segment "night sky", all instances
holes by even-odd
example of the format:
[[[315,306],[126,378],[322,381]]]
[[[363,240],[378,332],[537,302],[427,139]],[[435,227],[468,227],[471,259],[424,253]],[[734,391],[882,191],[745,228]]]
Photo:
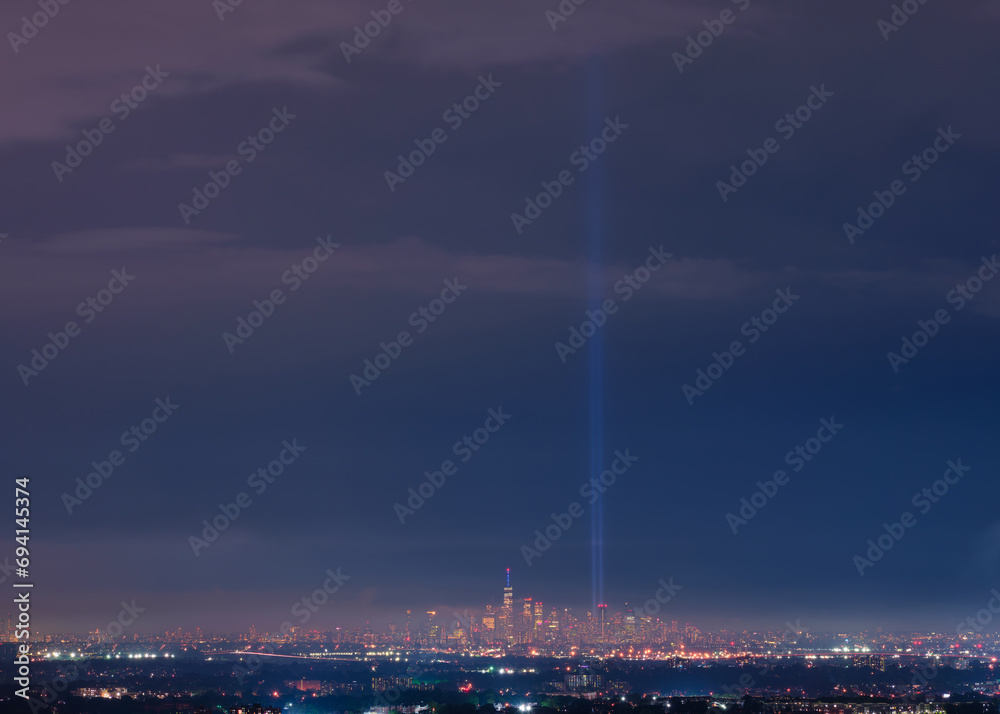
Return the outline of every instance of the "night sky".
[[[895,26],[891,2],[588,0],[564,18],[557,2],[246,0],[238,6],[204,0],[70,2],[38,28],[22,28],[40,6],[21,0],[4,4],[2,65],[0,298],[4,473],[31,477],[34,622],[43,631],[86,631],[114,619],[124,599],[145,608],[133,629],[276,630],[294,604],[338,568],[350,578],[310,628],[399,619],[401,611],[498,605],[507,566],[516,595],[587,610],[593,605],[591,505],[580,489],[621,452],[635,459],[604,492],[604,598],[614,610],[652,597],[664,577],[683,587],[659,616],[713,626],[843,628],[952,628],[984,605],[1000,582],[996,415],[1000,306],[997,220],[998,6],[984,0],[909,0]],[[583,512],[529,567],[522,548],[576,502]],[[217,539],[198,549],[191,539],[243,492],[250,503]],[[450,459],[448,480],[412,514],[394,507]],[[913,519],[885,555],[865,568],[855,561],[908,511]],[[744,524],[740,505],[780,471],[782,482]],[[119,465],[88,494],[77,484],[117,450]],[[571,336],[606,299],[613,301],[592,338]],[[904,358],[903,341],[922,328],[934,334]],[[357,34],[379,17],[389,19],[372,39]]]

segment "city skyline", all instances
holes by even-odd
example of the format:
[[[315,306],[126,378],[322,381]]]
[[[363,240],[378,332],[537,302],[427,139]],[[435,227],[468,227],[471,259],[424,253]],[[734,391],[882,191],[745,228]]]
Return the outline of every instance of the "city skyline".
[[[685,586],[669,578],[660,578],[652,597],[600,604],[595,608],[557,601],[548,603],[534,596],[515,595],[510,568],[506,568],[503,588],[494,599],[460,607],[440,605],[429,609],[415,608],[358,619],[344,616],[333,596],[351,576],[330,570],[327,582],[337,584],[333,591],[318,589],[294,602],[284,616],[284,621],[294,625],[295,631],[323,633],[340,632],[358,635],[366,631],[395,637],[402,633],[412,633],[413,641],[389,639],[397,644],[426,645],[417,635],[427,635],[423,627],[431,622],[442,643],[452,629],[463,629],[468,639],[474,631],[494,645],[507,646],[547,641],[543,638],[538,639],[540,625],[546,633],[551,625],[564,634],[567,625],[588,627],[594,642],[603,641],[591,633],[601,620],[602,609],[609,613],[607,622],[620,630],[631,615],[633,636],[643,627],[669,627],[671,632],[724,633],[823,633],[825,637],[840,632],[883,632],[897,635],[933,632],[950,633],[948,623],[942,620],[937,627],[901,628],[880,624],[858,627],[831,627],[828,622],[800,612],[782,622],[772,621],[765,624],[745,624],[718,616],[701,619],[701,626],[690,623],[673,603]],[[144,609],[133,600],[131,609],[135,616],[128,629],[131,635],[156,636],[182,630],[189,639],[193,632],[214,636],[236,633],[283,634],[280,624],[270,631],[264,623],[253,622],[242,628],[184,627],[152,630],[142,626]],[[1000,614],[1000,591],[993,589],[988,595],[988,607],[977,610],[980,620],[964,615],[972,627],[955,628],[957,642],[962,633],[989,634],[1000,631],[1000,618],[995,625],[993,614]],[[13,640],[15,613],[8,613],[0,622],[0,639]],[[51,635],[75,631],[49,630],[44,634]],[[74,633],[95,632],[94,627]],[[525,623],[530,611],[530,624]]]
[[[775,628],[800,621],[814,631],[944,631],[987,606],[1000,582],[995,432],[1000,306],[995,114],[997,5],[989,0],[790,4],[779,0],[630,0],[627,11],[614,3],[522,0],[466,5],[453,0],[286,0],[164,2],[23,0],[0,7],[8,69],[0,77],[11,105],[0,130],[5,208],[0,214],[0,419],[15,541],[0,555],[0,586],[29,585],[32,632],[87,632],[123,617],[129,632],[276,630],[303,599],[321,593],[311,627],[385,625],[407,610],[441,612],[502,606],[505,568],[518,597],[605,616],[655,599],[663,581],[681,586],[659,614],[709,631]]]

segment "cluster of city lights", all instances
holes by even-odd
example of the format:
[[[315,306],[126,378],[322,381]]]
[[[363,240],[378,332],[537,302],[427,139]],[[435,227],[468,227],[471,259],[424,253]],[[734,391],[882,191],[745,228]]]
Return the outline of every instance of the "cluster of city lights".
[[[127,654],[127,659],[144,659],[148,658],[153,659],[157,658],[158,654],[152,654],[146,653],[144,654]],[[57,658],[63,654],[58,651],[54,651],[44,655],[48,658]],[[78,656],[84,656],[77,652],[66,653],[69,658],[74,659]],[[175,658],[173,654],[166,653],[161,656],[167,658]],[[121,654],[116,654],[113,658],[116,659],[121,659]],[[111,660],[113,656],[109,654],[104,657]]]

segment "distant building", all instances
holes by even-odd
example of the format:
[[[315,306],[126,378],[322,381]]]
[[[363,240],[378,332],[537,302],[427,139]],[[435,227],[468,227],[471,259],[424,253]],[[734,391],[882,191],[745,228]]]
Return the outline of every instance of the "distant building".
[[[482,631],[483,639],[486,644],[493,644],[498,641],[497,634],[497,621],[496,614],[493,612],[492,605],[487,605],[486,612],[482,618]]]
[[[853,659],[854,666],[871,668],[874,671],[879,671],[884,672],[886,668],[885,655],[872,654],[870,655],[855,655]]]
[[[628,640],[634,640],[637,634],[636,619],[634,609],[626,602],[626,607],[624,623],[625,627],[625,635]]]
[[[385,691],[395,689],[407,689],[412,687],[412,677],[385,676],[373,677],[372,682],[372,689],[377,692]]]
[[[245,706],[241,705],[239,706],[231,707],[228,711],[229,714],[282,714],[281,709],[272,707],[264,707],[257,703]]]
[[[127,688],[121,687],[100,688],[92,687],[82,688],[77,690],[76,695],[85,698],[105,698],[118,699],[129,694]]]
[[[599,675],[583,672],[579,672],[575,674],[564,675],[564,682],[567,691],[582,692],[591,691],[595,691],[601,687],[603,683],[603,678]]]

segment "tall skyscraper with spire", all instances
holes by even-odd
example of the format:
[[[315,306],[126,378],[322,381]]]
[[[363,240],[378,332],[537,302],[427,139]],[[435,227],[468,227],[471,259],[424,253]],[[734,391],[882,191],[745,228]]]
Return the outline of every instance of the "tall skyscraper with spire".
[[[501,642],[505,645],[514,644],[513,612],[513,590],[510,583],[510,568],[506,568],[506,583],[503,593],[503,603],[500,614],[500,630]]]

